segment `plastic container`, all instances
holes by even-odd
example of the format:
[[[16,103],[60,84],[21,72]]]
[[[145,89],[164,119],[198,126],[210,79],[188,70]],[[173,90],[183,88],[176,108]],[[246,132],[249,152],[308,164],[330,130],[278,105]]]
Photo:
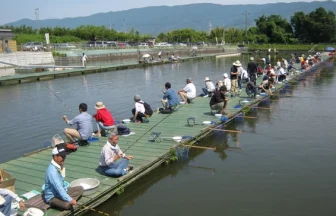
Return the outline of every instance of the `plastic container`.
[[[64,143],[64,141],[60,135],[58,134],[57,134],[53,136],[52,141],[51,143],[53,148],[57,146],[55,145],[61,144],[59,143]]]
[[[182,137],[180,136],[176,136],[172,138],[174,139],[173,140],[176,142],[180,142],[182,139]]]
[[[85,189],[84,190],[83,196],[87,196],[92,194],[96,192],[97,192],[98,188],[99,184],[100,186],[100,181],[96,179],[92,178],[81,178],[83,179],[78,179],[71,182],[70,185],[72,187],[81,186]]]
[[[215,114],[215,118],[216,116],[219,120],[222,116],[222,114]]]
[[[24,214],[24,216],[43,216],[44,214],[45,213],[41,210],[37,208],[29,208]]]
[[[131,122],[131,120],[129,119],[124,119],[122,122],[125,124],[127,124]]]
[[[182,105],[186,103],[183,101],[178,103],[180,103]]]
[[[212,122],[210,121],[203,121],[203,125],[207,125],[205,126],[211,125]]]

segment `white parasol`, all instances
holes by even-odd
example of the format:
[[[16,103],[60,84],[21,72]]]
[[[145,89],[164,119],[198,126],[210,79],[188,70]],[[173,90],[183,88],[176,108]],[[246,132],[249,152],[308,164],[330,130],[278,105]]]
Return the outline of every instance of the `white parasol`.
[[[147,58],[151,56],[149,54],[145,54],[141,57],[143,58]]]

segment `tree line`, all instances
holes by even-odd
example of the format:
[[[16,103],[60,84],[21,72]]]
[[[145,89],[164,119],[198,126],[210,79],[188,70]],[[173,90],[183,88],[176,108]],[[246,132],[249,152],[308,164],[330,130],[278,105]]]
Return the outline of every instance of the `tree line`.
[[[188,43],[202,42],[215,43],[238,43],[243,41],[255,44],[270,43],[286,44],[305,43],[321,43],[336,42],[336,21],[335,14],[331,11],[326,11],[322,6],[311,13],[297,12],[288,20],[278,15],[262,16],[254,20],[256,25],[245,30],[232,27],[230,28],[217,27],[212,29],[210,33],[203,31],[198,31],[188,28],[170,31],[166,33],[161,33],[156,37],[158,41]],[[37,29],[33,29],[32,27],[23,25],[18,27],[8,26],[2,26],[1,28],[10,28],[16,36],[17,43],[24,43],[30,41],[44,41],[44,34],[49,32],[51,43],[79,42],[86,41],[116,41],[139,42],[146,41],[154,36],[146,34],[141,34],[133,28],[128,32],[119,32],[113,29],[102,26],[83,25],[73,29],[69,28],[59,27],[52,28],[48,27]]]

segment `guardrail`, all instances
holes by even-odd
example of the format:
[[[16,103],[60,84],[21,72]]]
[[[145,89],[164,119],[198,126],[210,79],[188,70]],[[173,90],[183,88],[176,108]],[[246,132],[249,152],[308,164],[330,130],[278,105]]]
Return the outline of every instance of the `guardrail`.
[[[76,47],[56,47],[52,45],[49,47],[46,46],[46,50],[53,51],[61,51],[82,50],[115,50],[142,49],[159,49],[157,50],[164,49],[177,49],[175,48],[182,49],[190,49],[194,46],[198,47],[199,49],[206,48],[216,48],[231,47],[231,44],[221,45],[220,44],[216,45],[203,45],[199,46],[195,45],[181,46],[177,45],[167,46],[147,46],[149,47],[143,46],[130,46],[120,47],[116,46],[100,45],[96,45],[90,46],[89,44],[85,43],[69,43],[69,45],[74,46]],[[17,50],[22,51],[24,50],[22,48],[23,44],[19,44],[18,46],[17,44]]]

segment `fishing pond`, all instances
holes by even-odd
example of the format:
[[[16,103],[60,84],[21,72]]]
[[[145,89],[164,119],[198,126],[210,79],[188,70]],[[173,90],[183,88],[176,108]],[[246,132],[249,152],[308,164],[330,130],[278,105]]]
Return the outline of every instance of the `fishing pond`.
[[[253,109],[250,116],[257,118],[239,119],[229,124],[226,129],[244,131],[240,134],[217,131],[199,143],[200,146],[216,147],[215,151],[210,150],[190,149],[188,158],[160,167],[127,188],[122,195],[113,197],[97,209],[111,215],[205,215],[216,215],[221,214],[240,215],[331,215],[335,211],[333,202],[336,197],[334,184],[336,175],[333,171],[336,165],[336,152],[333,133],[335,120],[333,109],[335,104],[336,82],[334,65],[330,64],[327,68],[309,74],[277,100],[266,101],[261,104],[266,109]],[[1,125],[0,162],[4,162],[40,148],[55,134],[62,133],[65,124],[61,116],[66,115],[70,118],[74,116],[62,103],[66,105],[77,114],[79,103],[84,102],[89,105],[89,114],[95,114],[94,104],[98,101],[102,101],[118,120],[130,117],[133,106],[133,95],[138,94],[154,108],[160,107],[160,101],[165,81],[169,81],[176,91],[185,86],[185,78],[192,77],[199,94],[206,76],[215,81],[222,79],[223,72],[229,72],[232,62],[240,59],[245,69],[250,56],[245,55],[238,57],[232,57],[149,67],[57,79],[19,85],[1,87],[0,100]],[[90,212],[87,215],[98,215]]]

